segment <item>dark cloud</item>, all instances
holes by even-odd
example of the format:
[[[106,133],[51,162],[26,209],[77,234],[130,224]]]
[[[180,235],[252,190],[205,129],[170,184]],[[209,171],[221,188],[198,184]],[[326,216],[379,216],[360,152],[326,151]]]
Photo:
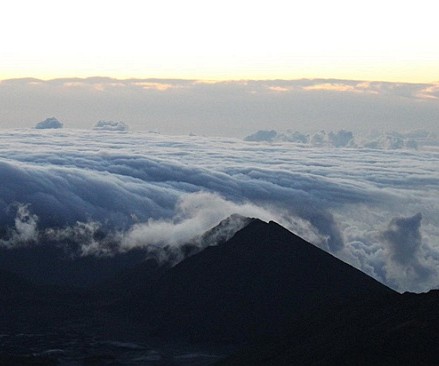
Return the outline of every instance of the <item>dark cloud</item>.
[[[415,260],[422,243],[422,239],[420,230],[422,217],[421,212],[411,217],[400,217],[392,219],[387,230],[383,234],[384,239],[388,242],[392,259],[401,264],[406,265]]]
[[[424,283],[430,279],[433,275],[437,275],[437,270],[439,262],[429,262],[424,259],[430,255],[422,252],[431,252],[431,248],[424,246],[422,241],[421,226],[422,214],[418,213],[410,217],[396,217],[391,220],[387,230],[382,233],[382,236],[388,245],[387,249],[389,254],[389,259],[388,270],[391,277],[402,277],[400,273],[403,273],[406,281],[406,286],[413,288],[420,283]]]
[[[318,232],[325,238],[324,243],[324,249],[332,253],[336,253],[342,249],[344,245],[344,241],[343,236],[337,224],[332,215],[328,212],[324,210],[320,210],[317,206],[312,209],[302,210],[298,212],[298,215],[307,220],[314,226],[318,228]]]
[[[245,141],[249,141],[264,142],[262,141],[270,142],[274,141],[277,137],[278,135],[276,131],[272,130],[260,130],[244,138]]]
[[[116,131],[122,132],[124,131],[128,131],[129,128],[128,125],[123,122],[119,121],[104,121],[102,120],[97,122],[93,128],[95,130]]]
[[[58,120],[54,117],[50,117],[36,124],[35,128],[38,129],[58,129],[63,128],[63,123]]]

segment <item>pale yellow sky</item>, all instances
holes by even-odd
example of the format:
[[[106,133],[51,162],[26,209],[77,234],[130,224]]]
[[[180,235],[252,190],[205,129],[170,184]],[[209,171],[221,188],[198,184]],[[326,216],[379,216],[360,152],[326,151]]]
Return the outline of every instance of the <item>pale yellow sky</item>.
[[[387,0],[353,1],[337,0],[279,1],[235,1],[165,0],[158,1],[132,0],[117,1],[79,0],[74,2],[13,0],[4,2],[0,7],[2,18],[0,25],[0,79],[31,77],[46,79],[65,77],[105,76],[123,78],[260,79],[330,78],[419,82],[439,82],[439,28],[436,21],[436,5],[434,1],[399,1]]]

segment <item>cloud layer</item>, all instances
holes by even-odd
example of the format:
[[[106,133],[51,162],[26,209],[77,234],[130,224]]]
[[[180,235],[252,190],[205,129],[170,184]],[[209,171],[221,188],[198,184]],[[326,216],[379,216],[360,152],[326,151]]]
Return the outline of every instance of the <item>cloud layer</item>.
[[[212,136],[244,137],[258,130],[274,129],[280,131],[291,129],[309,133],[321,130],[336,131],[343,129],[355,132],[368,130],[389,131],[411,130],[418,128],[438,133],[439,107],[438,84],[421,84],[370,82],[346,80],[289,80],[202,82],[195,80],[185,80],[139,79],[121,80],[106,78],[90,78],[86,79],[60,79],[45,81],[34,79],[14,79],[0,82],[0,128],[31,127],[48,116],[56,115],[68,128],[89,128],[101,120],[112,120],[123,121],[136,131],[158,131],[165,134],[194,134]]]
[[[401,132],[392,131],[382,132],[369,132],[365,134],[355,134],[351,131],[346,130],[332,131],[328,132],[324,130],[312,133],[304,133],[297,131],[288,130],[281,132],[273,130],[260,130],[253,133],[243,139],[246,141],[276,143],[277,142],[288,142],[317,147],[327,147],[342,148],[346,147],[353,148],[363,148],[392,150],[403,149],[430,149],[439,147],[439,137],[434,133],[418,129],[416,130]]]
[[[111,131],[62,130],[5,130],[0,133],[0,175],[2,179],[0,190],[0,243],[6,246],[34,244],[44,238],[61,241],[69,239],[81,243],[81,255],[100,254],[137,247],[171,245],[176,247],[200,235],[223,219],[234,213],[278,222],[323,248],[397,289],[422,291],[439,285],[439,172],[439,154],[433,150],[408,151],[318,147],[279,142],[272,144],[249,142],[227,138],[208,138],[193,136],[170,137],[152,133],[115,133]]]

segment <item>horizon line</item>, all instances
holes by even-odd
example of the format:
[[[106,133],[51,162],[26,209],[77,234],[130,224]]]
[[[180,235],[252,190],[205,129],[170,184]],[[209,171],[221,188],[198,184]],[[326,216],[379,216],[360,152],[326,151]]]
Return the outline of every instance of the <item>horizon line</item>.
[[[380,83],[399,84],[439,84],[439,80],[425,81],[399,81],[391,80],[343,78],[331,77],[311,77],[289,78],[281,78],[277,77],[271,78],[203,78],[167,77],[119,77],[100,75],[95,75],[91,76],[62,76],[49,78],[29,76],[4,78],[0,78],[0,83],[3,82],[18,80],[32,80],[42,82],[48,82],[60,80],[90,80],[97,79],[106,80],[129,81],[145,80],[154,81],[182,81],[191,82],[210,83],[241,82],[246,82],[281,81],[299,81],[303,80],[316,81],[320,80],[329,81],[339,81],[362,82]]]

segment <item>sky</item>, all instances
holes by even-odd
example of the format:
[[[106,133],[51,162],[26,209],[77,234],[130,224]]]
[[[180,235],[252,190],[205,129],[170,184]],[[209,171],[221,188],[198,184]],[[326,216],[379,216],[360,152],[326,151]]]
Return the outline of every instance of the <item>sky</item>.
[[[298,131],[304,133],[314,133],[320,130],[333,131],[345,130],[368,135],[371,131],[386,132],[398,131],[403,132],[420,129],[439,134],[439,83],[392,83],[321,79],[305,80],[243,81],[201,82],[197,80],[143,79],[124,80],[108,78],[64,79],[44,81],[33,79],[17,79],[0,82],[0,128],[32,128],[47,118],[55,117],[67,128],[90,129],[101,120],[125,123],[133,131],[153,131],[170,135],[188,135],[225,136],[243,138],[259,130]]]
[[[266,1],[228,0],[211,2],[198,0],[178,1],[170,0],[154,1],[127,0],[123,1],[80,0],[68,4],[53,0],[28,1],[24,0],[7,1],[1,4],[2,20],[0,24],[0,80],[27,77],[45,79],[104,76],[120,79],[139,78],[168,78],[214,80],[327,78],[357,80],[430,83],[439,81],[439,30],[437,26],[435,2],[423,0],[413,1],[356,1],[334,0],[287,1],[277,0]]]
[[[399,291],[422,291],[439,287],[439,178],[437,173],[439,144],[439,32],[434,1],[315,1],[170,1],[123,1],[78,0],[74,2],[14,0],[0,4],[0,168],[0,245],[10,248],[51,240],[80,240],[81,255],[100,255],[108,249],[108,242],[118,243],[117,250],[167,243],[177,246],[217,224],[222,219],[234,213],[278,222],[317,245]],[[96,241],[94,233],[105,228],[107,235]]]

